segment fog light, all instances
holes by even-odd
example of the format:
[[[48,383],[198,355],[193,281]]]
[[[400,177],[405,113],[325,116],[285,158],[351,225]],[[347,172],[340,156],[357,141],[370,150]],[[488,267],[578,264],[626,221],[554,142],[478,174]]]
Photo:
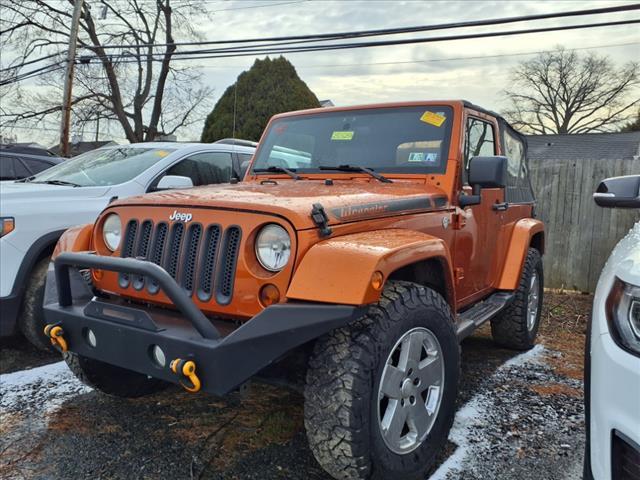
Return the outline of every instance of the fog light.
[[[87,328],[85,331],[85,338],[87,342],[91,347],[95,348],[97,344],[97,340],[95,335],[93,331],[92,330]]]
[[[165,367],[166,363],[166,358],[165,354],[159,346],[155,345],[152,348],[152,357],[154,362],[160,367]]]
[[[267,307],[271,305],[279,302],[280,298],[280,293],[278,289],[275,285],[271,284],[266,284],[261,288],[259,297],[261,302],[263,306]]]

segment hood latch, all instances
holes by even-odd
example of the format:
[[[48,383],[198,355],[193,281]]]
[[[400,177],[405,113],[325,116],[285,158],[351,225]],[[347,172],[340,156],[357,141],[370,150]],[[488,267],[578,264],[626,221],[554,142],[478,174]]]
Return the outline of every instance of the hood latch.
[[[319,203],[314,203],[311,213],[311,217],[313,221],[318,228],[320,232],[320,236],[323,237],[330,236],[332,232],[331,228],[328,225],[329,220],[325,210],[323,206]]]

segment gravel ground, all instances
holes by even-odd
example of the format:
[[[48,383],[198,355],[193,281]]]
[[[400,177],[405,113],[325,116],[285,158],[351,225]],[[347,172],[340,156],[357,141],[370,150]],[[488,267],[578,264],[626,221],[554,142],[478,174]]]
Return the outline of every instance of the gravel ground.
[[[254,383],[245,395],[234,394],[222,399],[204,395],[192,396],[174,387],[161,394],[137,400],[121,400],[100,395],[76,381],[56,355],[40,354],[17,339],[0,345],[0,479],[78,479],[101,478],[108,479],[327,479],[307,448],[302,419],[302,396],[286,389]],[[458,411],[448,444],[431,476],[433,480],[474,479],[512,479],[579,480],[583,448],[582,365],[585,325],[591,302],[590,296],[547,293],[539,346],[523,354],[494,347],[487,327],[463,342],[463,362]]]

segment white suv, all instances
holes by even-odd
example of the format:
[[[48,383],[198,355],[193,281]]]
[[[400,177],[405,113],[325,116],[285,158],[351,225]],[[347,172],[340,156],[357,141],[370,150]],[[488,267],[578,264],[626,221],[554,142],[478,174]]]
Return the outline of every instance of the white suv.
[[[223,140],[212,144],[146,143],[107,147],[95,150],[66,161],[34,176],[13,182],[0,182],[0,336],[12,335],[19,328],[32,343],[42,348],[49,348],[48,340],[43,335],[42,302],[45,276],[51,254],[60,235],[71,226],[92,222],[111,200],[158,190],[228,182],[241,179],[255,149],[255,143],[239,140]]]
[[[638,221],[626,237],[621,240],[611,254],[600,276],[595,295],[585,351],[585,403],[587,431],[584,478],[590,480],[640,480],[640,221]],[[634,175],[607,179],[602,182],[593,197],[597,204],[604,207],[625,208],[636,208],[640,215],[640,175]]]

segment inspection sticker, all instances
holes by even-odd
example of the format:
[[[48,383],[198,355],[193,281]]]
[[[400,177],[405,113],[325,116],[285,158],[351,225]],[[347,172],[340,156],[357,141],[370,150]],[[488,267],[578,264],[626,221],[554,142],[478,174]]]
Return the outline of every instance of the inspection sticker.
[[[331,140],[352,140],[354,135],[354,131],[334,131],[331,136]]]
[[[420,118],[420,120],[426,123],[439,127],[443,124],[446,119],[446,117],[442,115],[430,111],[426,111]]]

